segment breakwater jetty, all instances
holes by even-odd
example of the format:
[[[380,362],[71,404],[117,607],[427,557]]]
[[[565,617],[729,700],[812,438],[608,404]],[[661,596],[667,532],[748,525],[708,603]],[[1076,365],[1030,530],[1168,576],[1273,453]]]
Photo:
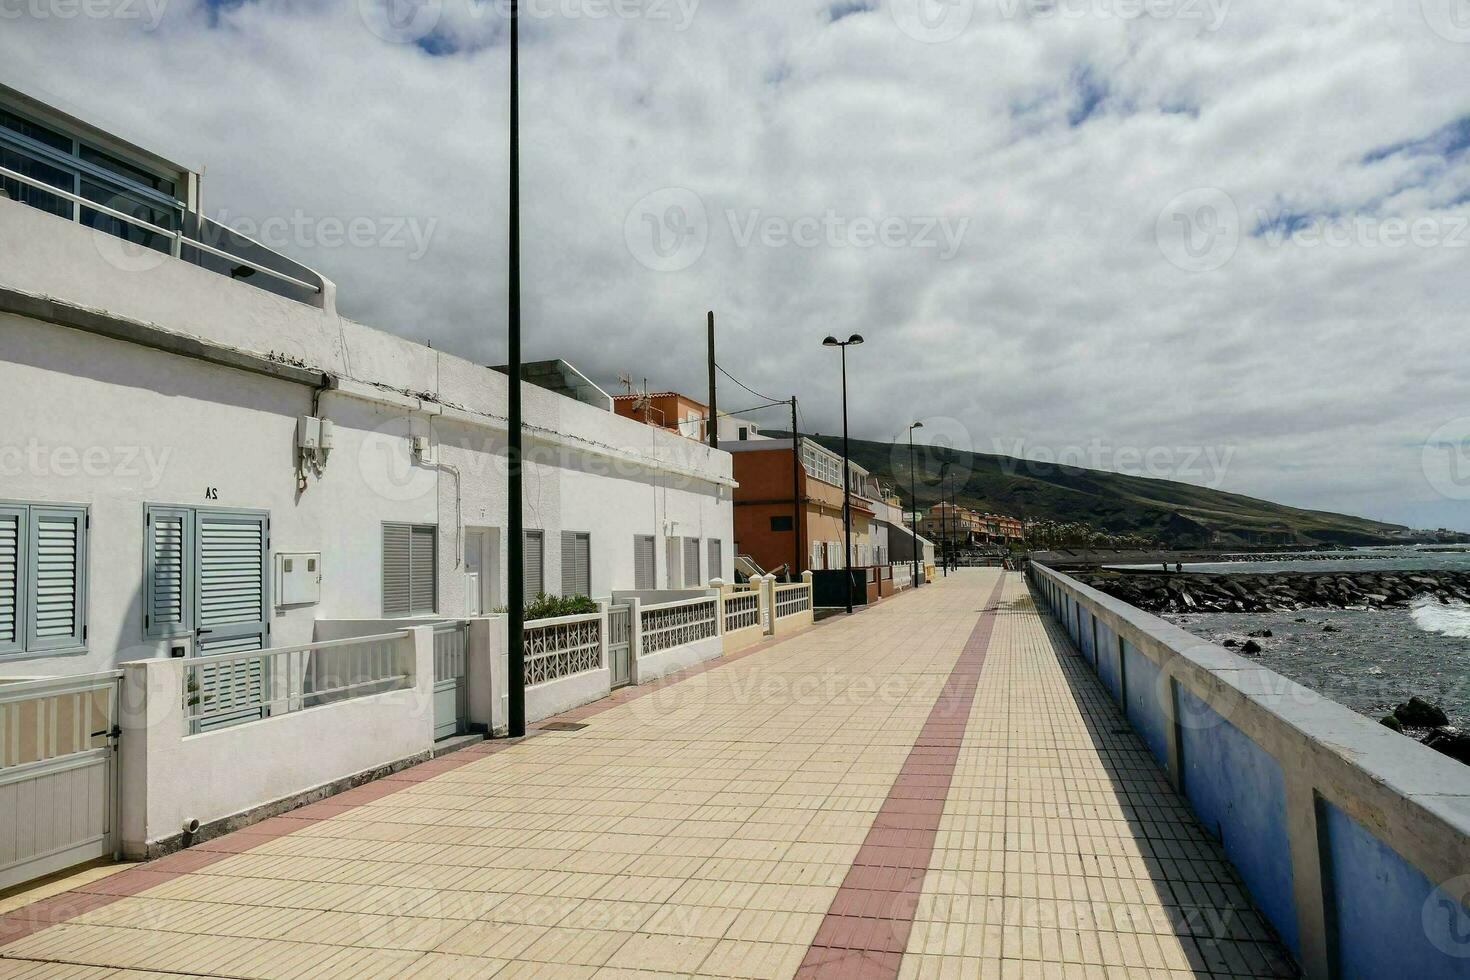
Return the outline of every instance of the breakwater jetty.
[[[1079,581],[1141,609],[1152,612],[1259,612],[1322,608],[1348,609],[1405,607],[1421,596],[1431,596],[1443,602],[1470,601],[1470,571],[1284,572],[1256,574],[1227,574],[1140,572],[1072,572]]]

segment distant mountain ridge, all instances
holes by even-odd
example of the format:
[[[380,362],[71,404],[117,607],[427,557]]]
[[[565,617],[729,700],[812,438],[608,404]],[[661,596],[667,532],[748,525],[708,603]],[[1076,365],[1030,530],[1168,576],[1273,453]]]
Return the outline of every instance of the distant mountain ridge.
[[[939,500],[938,477],[941,464],[948,461],[952,472],[963,478],[955,493],[960,506],[1031,519],[1085,523],[1113,534],[1149,535],[1172,547],[1339,544],[1344,545],[1403,543],[1411,533],[1405,527],[1347,515],[1303,509],[1181,482],[1037,462],[1010,456],[919,448],[916,458],[919,467],[917,494],[921,507]],[[852,459],[909,500],[908,447],[857,439],[849,440]],[[812,436],[819,443],[841,452],[841,437]]]

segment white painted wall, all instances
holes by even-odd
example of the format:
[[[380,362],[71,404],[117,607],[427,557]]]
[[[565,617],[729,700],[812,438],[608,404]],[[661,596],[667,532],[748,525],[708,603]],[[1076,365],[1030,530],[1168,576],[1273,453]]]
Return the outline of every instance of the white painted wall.
[[[343,701],[203,734],[189,735],[183,704],[184,661],[150,659],[125,666],[121,701],[122,752],[121,825],[124,852],[133,857],[146,856],[148,846],[180,834],[185,819],[197,819],[203,824],[235,816],[353,775],[428,753],[433,748],[433,631],[419,628],[399,643],[399,658],[413,673],[413,685],[402,690]]]
[[[439,615],[458,616],[466,609],[460,525],[501,529],[498,605],[505,601],[505,417],[509,379],[495,371],[151,252],[134,262],[119,260],[119,241],[11,201],[0,200],[0,286],[130,318],[178,335],[279,359],[341,378],[341,390],[322,392],[316,414],[334,421],[336,443],[323,472],[297,493],[294,446],[297,416],[312,412],[313,390],[305,386],[25,318],[0,315],[0,499],[89,504],[88,645],[84,654],[0,659],[0,677],[85,673],[168,652],[142,635],[143,509],[148,503],[269,510],[273,553],[321,552],[323,572],[321,604],[272,610],[271,644],[309,643],[315,619],[371,619],[381,616],[381,525],[385,520],[439,525]],[[723,451],[525,384],[521,388],[527,428],[526,526],[546,530],[546,588],[560,589],[560,531],[590,532],[593,595],[633,588],[633,536],[655,535],[659,580],[664,578],[666,537],[720,538],[724,567],[703,576],[731,578],[734,547],[730,456]],[[409,437],[429,436],[432,465],[410,455]]]

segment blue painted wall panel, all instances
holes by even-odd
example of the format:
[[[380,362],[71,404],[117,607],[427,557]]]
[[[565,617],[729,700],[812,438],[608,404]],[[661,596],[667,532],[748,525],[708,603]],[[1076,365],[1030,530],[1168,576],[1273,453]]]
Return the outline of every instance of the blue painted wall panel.
[[[1168,766],[1168,728],[1171,723],[1159,696],[1159,668],[1140,651],[1125,641],[1123,648],[1128,703],[1127,710],[1128,719],[1155,758],[1167,772]]]
[[[1181,710],[1180,745],[1186,795],[1205,828],[1220,839],[1227,854],[1257,904],[1276,929],[1286,946],[1299,957],[1300,950],[1286,822],[1284,778],[1276,760],[1192,693],[1175,684]]]
[[[1427,980],[1470,979],[1470,916],[1454,897],[1438,889],[1427,877],[1371,832],[1330,803],[1322,803],[1320,813],[1328,843],[1333,904],[1338,930],[1338,961],[1342,980],[1412,977]]]
[[[1098,672],[1099,657],[1104,652],[1111,649],[1116,640],[1112,629],[1100,620],[1097,624],[1097,638],[1094,646],[1092,662],[1094,671]]]
[[[1096,665],[1097,674],[1104,686],[1112,695],[1116,701],[1118,697],[1118,689],[1115,651],[1117,640],[1115,634],[1110,629],[1105,631],[1105,635],[1100,635],[1098,658]]]

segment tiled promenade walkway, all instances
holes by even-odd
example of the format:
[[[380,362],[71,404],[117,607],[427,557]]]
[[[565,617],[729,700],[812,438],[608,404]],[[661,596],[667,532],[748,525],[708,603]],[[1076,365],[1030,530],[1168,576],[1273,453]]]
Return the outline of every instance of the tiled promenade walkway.
[[[1020,576],[973,569],[648,693],[634,692],[577,713],[589,728],[542,734],[515,746],[488,743],[51,900],[0,922],[0,977],[153,977],[166,972],[227,977],[1172,977],[1292,975],[1226,866],[1050,620],[1038,616]]]

